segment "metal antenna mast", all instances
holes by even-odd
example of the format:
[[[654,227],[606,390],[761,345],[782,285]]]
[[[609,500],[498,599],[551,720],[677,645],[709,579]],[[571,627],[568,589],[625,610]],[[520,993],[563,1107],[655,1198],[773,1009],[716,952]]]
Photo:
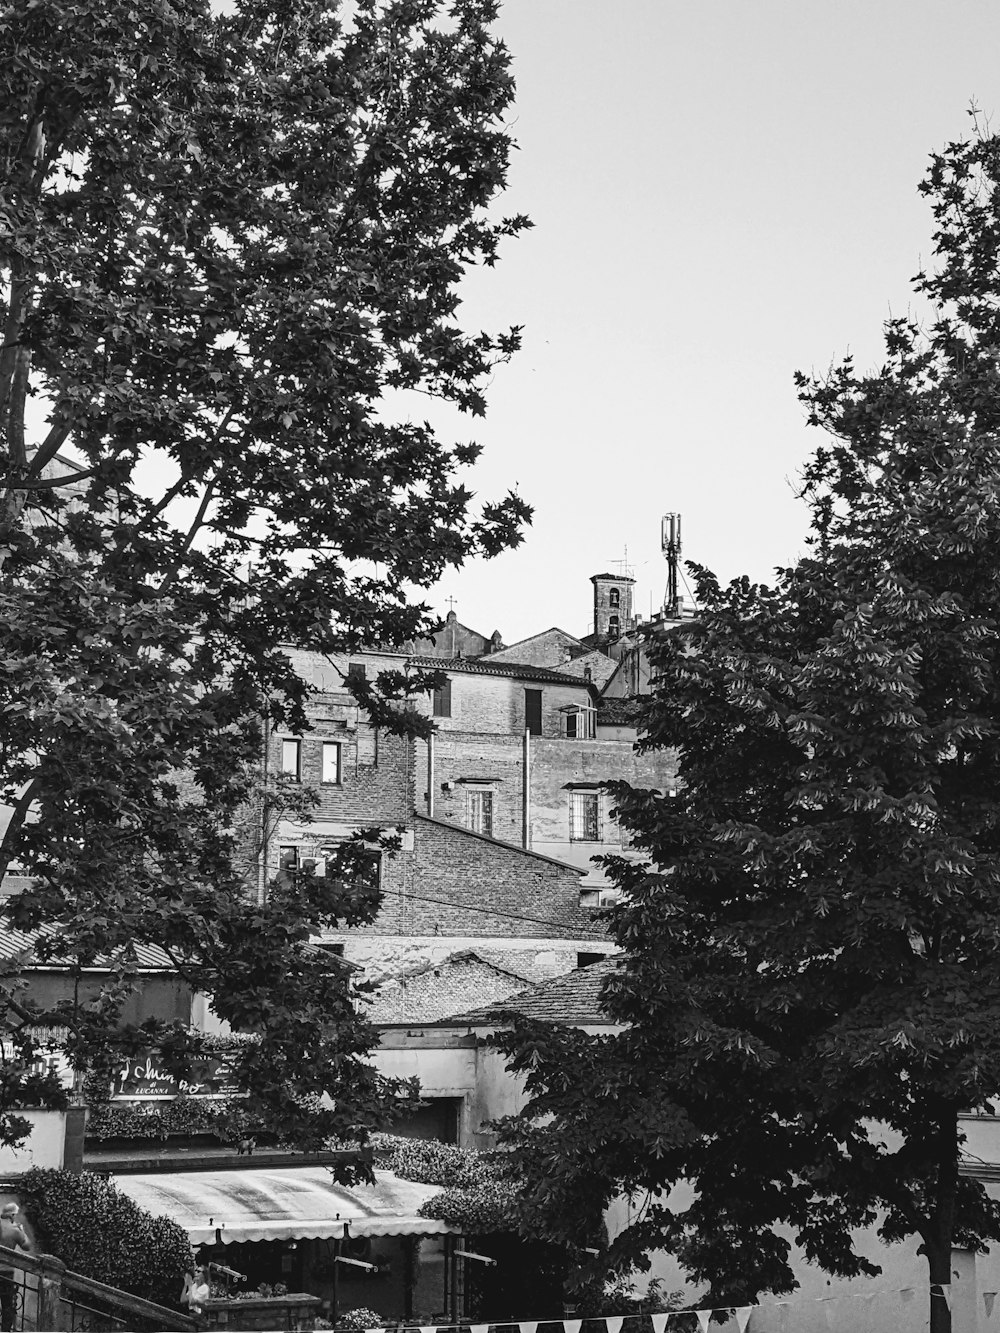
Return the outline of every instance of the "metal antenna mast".
[[[661,523],[661,548],[667,563],[668,578],[664,609],[665,616],[677,617],[679,600],[678,586],[679,559],[681,548],[681,514],[672,512],[663,516]]]

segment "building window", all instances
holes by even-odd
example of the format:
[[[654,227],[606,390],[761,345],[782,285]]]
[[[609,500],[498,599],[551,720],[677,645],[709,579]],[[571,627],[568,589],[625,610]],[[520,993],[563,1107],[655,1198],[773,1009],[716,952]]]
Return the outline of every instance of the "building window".
[[[452,714],[451,681],[449,678],[441,688],[432,691],[432,706],[433,716],[438,717],[450,718]]]
[[[599,812],[599,792],[571,792],[570,797],[570,839],[574,841],[600,841]]]
[[[322,774],[321,781],[325,784],[340,784],[342,780],[341,769],[341,745],[336,742],[322,742]]]
[[[351,662],[348,664],[347,679],[365,680],[367,673],[365,664],[360,662]]]
[[[616,615],[610,615],[608,623],[608,634],[611,639],[616,640],[620,637],[620,618]]]
[[[280,845],[279,850],[279,868],[282,873],[293,874],[299,870],[299,849],[297,845]]]
[[[611,588],[609,592],[609,605],[617,609],[620,605],[620,590],[617,588]]]
[[[585,968],[604,961],[607,956],[605,953],[595,952],[577,952],[577,968]]]
[[[525,728],[531,735],[542,735],[542,689],[525,689]]]
[[[566,738],[589,739],[594,739],[596,735],[596,710],[586,708],[572,707],[563,711],[562,718],[562,733]]]
[[[471,831],[493,837],[493,791],[484,789],[468,789],[466,793],[466,818],[467,826]]]
[[[301,740],[286,739],[282,741],[281,758],[281,771],[296,781],[301,781]]]

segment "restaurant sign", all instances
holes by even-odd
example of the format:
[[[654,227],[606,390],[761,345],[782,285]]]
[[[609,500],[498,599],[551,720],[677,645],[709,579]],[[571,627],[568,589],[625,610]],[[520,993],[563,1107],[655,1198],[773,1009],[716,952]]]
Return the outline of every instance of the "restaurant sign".
[[[240,1094],[228,1055],[198,1057],[191,1063],[186,1076],[178,1077],[164,1067],[158,1053],[147,1052],[126,1060],[112,1081],[112,1097],[122,1099],[170,1099],[180,1096],[223,1098]]]

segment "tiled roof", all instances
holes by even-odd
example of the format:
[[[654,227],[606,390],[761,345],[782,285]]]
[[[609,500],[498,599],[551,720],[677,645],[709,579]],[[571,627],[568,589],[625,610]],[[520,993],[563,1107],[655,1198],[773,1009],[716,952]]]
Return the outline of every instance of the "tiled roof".
[[[636,697],[602,697],[598,702],[597,721],[599,725],[619,725],[636,726],[642,707],[642,701]]]
[[[34,955],[35,942],[41,937],[57,938],[57,930],[50,925],[28,934],[5,925],[0,927],[0,959],[7,961],[23,959],[26,965],[33,966],[63,968],[71,965],[70,958],[57,955],[41,963]],[[135,955],[136,965],[139,969],[174,970],[174,964],[166,952],[157,946],[135,942],[132,946]],[[113,954],[101,955],[89,966],[101,970],[108,968],[116,958],[121,957],[121,950]]]
[[[524,978],[483,958],[473,951],[466,950],[384,977],[368,1002],[368,1021],[381,1026],[429,1024],[469,1004],[496,1004],[524,988]]]
[[[524,847],[519,844],[499,839],[476,831],[451,821],[428,815],[415,810],[413,819],[444,828],[451,832],[491,844],[523,857],[534,859],[575,873],[582,878],[589,871],[570,862],[560,860]]]
[[[502,1021],[506,1015],[516,1014],[536,1020],[577,1026],[609,1024],[611,1020],[600,1006],[600,993],[604,981],[618,965],[613,955],[604,960],[537,984],[500,1002],[478,1009],[439,1020],[437,1026],[474,1026]]]
[[[415,654],[408,659],[412,663],[447,672],[488,675],[560,684],[567,684],[579,687],[585,684],[580,677],[558,672],[548,668],[526,664],[506,663],[492,663],[489,657],[448,659],[419,654]]]
[[[0,961],[7,962],[20,959],[26,967],[63,969],[74,965],[71,957],[55,954],[42,962],[34,954],[35,943],[42,936],[50,938],[58,937],[55,926],[46,926],[32,932],[23,932],[6,925],[0,925]],[[158,945],[132,941],[131,948],[134,954],[134,964],[139,970],[176,971],[176,965],[166,951]],[[357,971],[357,966],[319,946],[309,944],[303,947],[310,953],[318,954],[329,960],[331,968],[336,971]],[[106,970],[121,959],[124,952],[123,947],[110,953],[98,955],[84,970]]]

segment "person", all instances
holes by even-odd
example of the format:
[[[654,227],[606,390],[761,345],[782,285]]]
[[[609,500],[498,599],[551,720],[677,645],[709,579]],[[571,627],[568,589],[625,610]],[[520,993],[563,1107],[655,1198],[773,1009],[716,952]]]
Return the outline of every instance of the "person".
[[[19,1284],[14,1271],[8,1262],[0,1261],[0,1330],[6,1333],[14,1329]],[[22,1227],[16,1221],[19,1211],[18,1205],[12,1200],[0,1207],[0,1245],[12,1250],[20,1249],[30,1251],[31,1245],[27,1235]]]
[[[210,1287],[207,1269],[203,1266],[197,1266],[192,1274],[189,1270],[185,1273],[181,1299],[182,1304],[187,1304],[192,1314],[200,1316],[204,1303],[210,1298]]]

